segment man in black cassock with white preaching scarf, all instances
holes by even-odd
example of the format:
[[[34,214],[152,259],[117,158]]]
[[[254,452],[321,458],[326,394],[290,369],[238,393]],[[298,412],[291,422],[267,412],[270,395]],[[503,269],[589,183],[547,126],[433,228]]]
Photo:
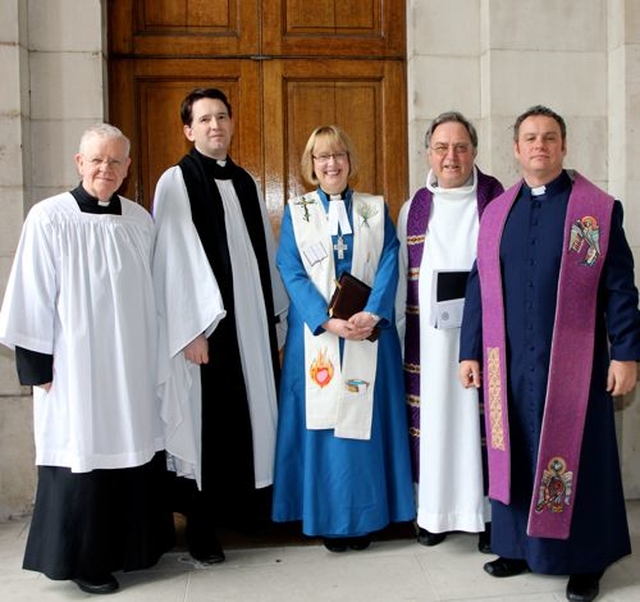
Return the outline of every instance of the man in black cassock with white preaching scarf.
[[[227,155],[234,129],[231,105],[220,89],[196,89],[183,100],[181,112],[185,135],[195,146],[188,155],[162,175],[156,187],[153,211],[158,233],[154,264],[154,277],[160,320],[160,382],[170,467],[176,471],[182,512],[187,516],[186,539],[191,556],[207,564],[224,561],[224,554],[216,536],[216,527],[221,524],[250,529],[267,509],[261,507],[258,490],[271,486],[276,433],[279,363],[276,324],[286,311],[289,302],[274,264],[275,244],[266,208],[254,179]]]
[[[0,314],[0,342],[15,349],[20,383],[34,386],[34,427],[38,480],[36,497],[23,566],[57,580],[72,580],[85,592],[102,595],[119,589],[113,571],[141,569],[153,565],[174,543],[173,517],[166,499],[167,478],[159,404],[156,394],[156,314],[150,266],[155,234],[152,217],[140,206],[116,194],[125,177],[130,163],[128,139],[115,127],[101,123],[85,131],[75,159],[82,181],[76,189],[42,200],[31,209],[25,221]]]

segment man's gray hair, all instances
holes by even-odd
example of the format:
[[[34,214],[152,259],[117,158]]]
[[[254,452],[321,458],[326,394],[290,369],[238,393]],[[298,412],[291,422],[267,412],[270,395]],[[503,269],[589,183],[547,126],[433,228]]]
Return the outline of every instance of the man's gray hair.
[[[476,129],[466,117],[462,113],[455,111],[449,111],[440,114],[432,121],[425,135],[425,148],[429,148],[431,138],[435,130],[439,125],[450,122],[454,122],[462,124],[469,134],[473,148],[477,150],[478,144],[478,137]]]
[[[130,147],[130,140],[124,135],[120,129],[108,123],[98,123],[86,129],[81,137],[79,145],[79,153],[84,154],[88,142],[91,138],[96,137],[107,139],[119,138],[124,140],[126,144],[126,156],[129,157]]]

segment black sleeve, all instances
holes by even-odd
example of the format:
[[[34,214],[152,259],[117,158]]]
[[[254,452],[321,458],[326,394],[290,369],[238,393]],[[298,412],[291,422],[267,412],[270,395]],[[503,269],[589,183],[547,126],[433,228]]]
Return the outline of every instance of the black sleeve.
[[[16,365],[20,384],[25,385],[40,385],[48,383],[53,380],[53,355],[46,354],[19,347],[15,347]]]

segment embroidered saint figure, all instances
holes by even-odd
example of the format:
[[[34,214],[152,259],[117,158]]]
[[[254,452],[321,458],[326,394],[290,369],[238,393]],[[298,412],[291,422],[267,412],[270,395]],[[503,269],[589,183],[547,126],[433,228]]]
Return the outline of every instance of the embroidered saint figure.
[[[553,457],[549,463],[547,469],[544,470],[540,485],[538,501],[536,505],[536,512],[540,513],[546,510],[550,510],[555,513],[560,513],[564,511],[564,507],[570,504],[572,492],[573,471],[566,471],[566,463],[564,459],[560,457]]]
[[[582,252],[586,243],[587,248],[585,256],[581,263],[588,266],[594,265],[601,253],[599,245],[599,227],[597,219],[592,216],[586,216],[577,220],[572,224],[569,249],[577,253]]]

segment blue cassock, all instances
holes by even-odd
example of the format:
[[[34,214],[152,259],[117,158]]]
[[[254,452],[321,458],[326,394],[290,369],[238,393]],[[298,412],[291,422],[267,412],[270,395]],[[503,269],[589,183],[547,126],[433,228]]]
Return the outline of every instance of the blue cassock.
[[[410,468],[409,443],[400,347],[395,324],[394,304],[398,275],[398,241],[386,208],[384,247],[367,309],[381,316],[371,440],[336,439],[333,430],[307,430],[305,420],[304,322],[314,334],[322,332],[322,324],[328,319],[327,303],[307,276],[295,240],[289,205],[285,208],[277,257],[277,264],[291,301],[279,399],[279,414],[273,496],[273,520],[278,521],[302,521],[303,532],[310,536],[358,536],[382,529],[391,522],[409,521],[416,517]],[[351,268],[353,235],[345,235],[344,240],[348,248],[342,260],[334,253],[337,276]],[[349,190],[344,201],[351,221],[351,194]],[[326,195],[318,190],[326,210],[328,206]]]
[[[598,571],[631,552],[621,479],[614,421],[614,401],[605,389],[609,360],[636,360],[640,358],[640,316],[638,310],[638,294],[634,284],[633,257],[622,228],[622,205],[616,200],[613,212],[609,248],[599,286],[592,376],[570,538],[566,540],[527,537],[526,530],[535,472],[546,390],[566,211],[571,185],[570,177],[564,172],[547,186],[544,194],[537,196],[524,184],[506,222],[500,248],[507,340],[509,426],[511,441],[511,504],[507,506],[492,499],[492,551],[507,558],[525,559],[534,572],[564,575]],[[481,307],[478,277],[475,266],[470,276],[461,339],[460,359],[481,359]]]

